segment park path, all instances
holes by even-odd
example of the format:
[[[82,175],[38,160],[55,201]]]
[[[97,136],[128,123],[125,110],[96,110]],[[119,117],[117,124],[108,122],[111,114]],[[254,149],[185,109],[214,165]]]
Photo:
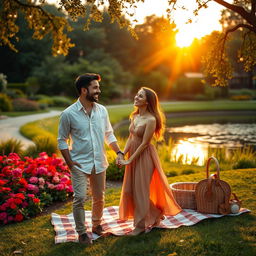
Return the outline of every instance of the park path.
[[[16,117],[10,117],[4,118],[0,120],[0,141],[6,140],[12,138],[14,138],[20,140],[25,148],[30,145],[33,145],[33,142],[30,140],[21,135],[19,131],[21,126],[22,126],[27,123],[50,117],[59,116],[61,112],[62,111],[52,110],[52,111],[45,113],[35,114]]]

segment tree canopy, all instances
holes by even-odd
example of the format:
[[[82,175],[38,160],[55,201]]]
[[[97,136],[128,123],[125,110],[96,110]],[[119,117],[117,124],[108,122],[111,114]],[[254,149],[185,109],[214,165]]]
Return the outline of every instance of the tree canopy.
[[[58,0],[59,12],[54,12],[46,8],[45,0],[2,0],[0,6],[0,45],[6,45],[16,52],[15,42],[19,40],[18,35],[19,30],[18,19],[21,15],[26,21],[28,26],[33,32],[32,37],[36,39],[42,39],[48,35],[52,38],[52,55],[67,55],[70,49],[74,45],[71,41],[68,35],[68,31],[72,31],[71,20],[75,21],[80,17],[84,19],[84,29],[89,29],[91,21],[102,22],[104,10],[109,14],[111,24],[116,21],[121,27],[127,27],[130,32],[136,37],[137,35],[131,24],[131,21],[135,22],[134,13],[139,2],[144,2],[149,0],[91,0],[84,1],[78,0]],[[255,38],[256,28],[256,0],[235,0],[231,1],[215,0],[196,0],[197,6],[194,11],[195,17],[204,8],[208,8],[208,2],[215,2],[225,8],[222,15],[223,33],[217,32],[206,38],[211,42],[208,50],[203,60],[205,73],[215,78],[215,85],[227,85],[227,80],[232,77],[233,69],[227,54],[227,41],[231,33],[238,31],[243,34],[243,40],[237,54],[238,61],[243,62],[245,71],[251,71],[256,63],[256,42]],[[166,10],[167,18],[172,21],[172,13],[179,8],[187,8],[182,4],[181,0],[166,0],[170,7]]]

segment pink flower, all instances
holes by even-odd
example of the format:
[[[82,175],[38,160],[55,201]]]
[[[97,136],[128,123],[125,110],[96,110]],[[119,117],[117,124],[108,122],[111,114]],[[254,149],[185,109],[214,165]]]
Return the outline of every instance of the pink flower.
[[[25,200],[22,204],[22,208],[26,208],[28,205],[28,204]]]
[[[14,220],[13,216],[8,216],[7,220],[9,221],[7,222],[12,222]]]
[[[54,183],[59,183],[60,181],[60,180],[58,176],[54,176],[52,180]]]
[[[43,185],[42,186],[46,183],[45,182],[44,178],[41,177],[37,180],[39,180],[39,185]]]
[[[40,166],[42,167],[37,168],[37,174],[41,176],[42,175],[47,175],[48,171],[47,168]]]
[[[47,176],[49,177],[53,176],[52,172],[47,172]]]
[[[30,198],[34,198],[36,196],[33,194],[28,194],[26,195]]]
[[[39,191],[39,189],[36,185],[30,184],[29,183],[27,189],[34,192],[34,193],[38,193]]]
[[[0,211],[5,211],[9,204],[6,202],[1,205],[0,206]]]
[[[48,186],[49,189],[54,189],[55,185],[51,183],[49,183]]]
[[[17,168],[13,170],[12,169],[12,174],[14,178],[18,178],[22,177],[22,169],[18,168]]]
[[[58,189],[60,191],[65,189],[65,185],[61,183],[59,185],[58,183],[55,187],[57,191]]]
[[[72,185],[68,185],[66,188],[66,190],[68,193],[72,193],[73,192],[73,188]]]
[[[38,178],[34,176],[30,178],[29,181],[31,183],[37,183],[38,182]]]
[[[2,220],[2,221],[6,219],[7,217],[7,213],[6,212],[2,212],[1,214],[0,212],[0,220]]]
[[[70,179],[66,176],[62,177],[64,178],[61,178],[60,182],[63,183],[67,183],[69,180]]]

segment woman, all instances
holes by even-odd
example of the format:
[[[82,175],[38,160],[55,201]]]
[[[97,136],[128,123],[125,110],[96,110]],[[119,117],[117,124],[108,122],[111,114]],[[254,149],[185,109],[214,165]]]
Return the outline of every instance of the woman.
[[[137,235],[150,227],[157,226],[163,218],[163,215],[176,215],[182,210],[173,197],[166,177],[163,171],[155,148],[150,142],[153,137],[161,139],[164,128],[164,117],[161,111],[156,93],[151,89],[146,87],[142,87],[135,96],[134,101],[135,111],[130,115],[131,123],[129,128],[130,134],[124,149],[124,155],[127,155],[127,160],[119,160],[119,164],[126,166],[121,196],[119,210],[119,215],[120,219],[125,220],[132,218],[134,219],[134,230],[127,235]]]

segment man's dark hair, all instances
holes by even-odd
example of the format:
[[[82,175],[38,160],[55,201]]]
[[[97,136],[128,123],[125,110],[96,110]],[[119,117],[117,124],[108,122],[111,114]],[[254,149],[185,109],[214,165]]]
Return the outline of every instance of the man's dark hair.
[[[89,73],[85,73],[85,74],[78,76],[75,81],[75,85],[79,95],[81,94],[81,88],[88,88],[91,82],[94,80],[100,81],[101,79],[100,75],[99,74]]]

